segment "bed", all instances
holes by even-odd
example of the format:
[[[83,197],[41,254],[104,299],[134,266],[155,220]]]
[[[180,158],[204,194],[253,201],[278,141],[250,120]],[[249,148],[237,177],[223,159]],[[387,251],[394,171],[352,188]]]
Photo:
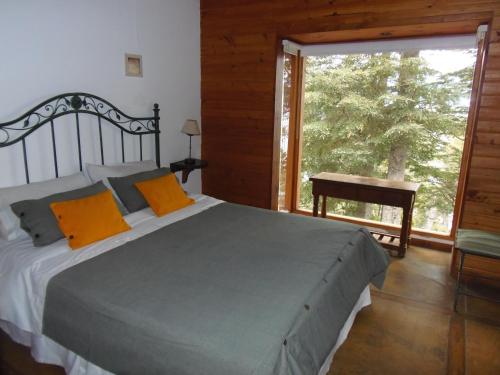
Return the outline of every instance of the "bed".
[[[140,373],[145,374],[326,374],[336,351],[346,338],[357,312],[370,303],[369,283],[382,286],[388,262],[387,255],[366,229],[354,225],[236,205],[203,195],[193,195],[193,204],[158,218],[149,207],[124,216],[130,230],[88,245],[77,251],[70,251],[65,238],[36,250],[28,237],[0,242],[0,328],[15,341],[30,347],[33,356],[38,362],[60,365],[70,374]],[[78,168],[84,170],[79,132],[79,115],[97,116],[100,135],[102,119],[118,128],[121,141],[122,162],[126,162],[124,134],[138,138],[141,161],[143,157],[142,137],[153,136],[155,164],[159,167],[159,108],[155,104],[153,116],[138,118],[128,116],[108,102],[92,94],[70,93],[51,98],[14,121],[0,125],[4,138],[0,145],[6,147],[18,142],[22,144],[26,181],[30,182],[26,143],[26,137],[45,124],[53,125],[54,118],[74,114],[78,135]],[[101,163],[105,164],[103,149],[105,145],[100,136],[99,145]],[[55,170],[57,178],[57,152],[53,142]]]

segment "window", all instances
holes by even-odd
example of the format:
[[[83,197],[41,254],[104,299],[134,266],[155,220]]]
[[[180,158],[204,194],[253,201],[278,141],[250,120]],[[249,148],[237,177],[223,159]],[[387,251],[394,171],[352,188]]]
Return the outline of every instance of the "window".
[[[295,47],[305,55],[304,61],[301,115],[299,166],[296,170],[295,207],[301,210],[312,210],[312,197],[309,177],[323,171],[391,179],[420,182],[413,218],[413,227],[448,234],[451,228],[461,162],[477,50],[475,35],[454,37],[430,38],[408,40],[307,46],[285,45],[289,50]],[[327,208],[330,213],[383,222],[387,224],[401,224],[401,211],[396,208],[330,198]],[[284,142],[282,166],[290,162]],[[286,188],[282,187],[279,192],[286,195]],[[287,181],[281,180],[281,187]]]

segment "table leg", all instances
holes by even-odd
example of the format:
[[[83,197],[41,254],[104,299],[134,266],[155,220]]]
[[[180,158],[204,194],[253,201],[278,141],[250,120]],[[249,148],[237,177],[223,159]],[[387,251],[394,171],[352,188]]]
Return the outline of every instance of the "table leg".
[[[408,234],[408,238],[407,240],[409,246],[410,241],[412,226],[412,219],[414,204],[414,197],[411,204],[411,205],[409,209],[409,213]]]
[[[319,198],[319,194],[314,194],[313,197],[313,216],[316,217],[318,216],[318,212]]]
[[[403,208],[403,214],[401,230],[400,237],[400,246],[398,252],[398,256],[400,257],[404,257],[405,255],[408,244],[409,235],[410,221],[409,223],[410,217],[411,206],[406,206],[404,207]]]
[[[326,218],[327,209],[326,207],[327,197],[328,196],[324,195],[322,197],[322,207],[321,216],[322,218]]]

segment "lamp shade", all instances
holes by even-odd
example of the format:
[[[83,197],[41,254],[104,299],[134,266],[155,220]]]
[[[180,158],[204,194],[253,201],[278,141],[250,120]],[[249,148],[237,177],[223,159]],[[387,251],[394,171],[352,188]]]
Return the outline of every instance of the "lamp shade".
[[[186,120],[181,130],[182,133],[189,135],[200,135],[200,129],[197,121],[195,120],[189,119],[187,120]]]

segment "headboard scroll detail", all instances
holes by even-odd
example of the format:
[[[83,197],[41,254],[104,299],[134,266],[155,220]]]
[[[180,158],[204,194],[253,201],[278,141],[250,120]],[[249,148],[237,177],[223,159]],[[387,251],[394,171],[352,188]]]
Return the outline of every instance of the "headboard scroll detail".
[[[147,117],[134,117],[128,115],[106,100],[92,94],[80,92],[74,92],[57,95],[39,104],[15,119],[0,124],[0,147],[10,146],[18,142],[22,142],[27,184],[29,181],[29,174],[27,162],[26,137],[44,125],[50,123],[51,128],[55,173],[58,178],[57,154],[54,130],[54,120],[60,117],[75,114],[78,145],[79,161],[80,170],[82,170],[82,159],[79,114],[89,114],[97,117],[98,121],[102,164],[104,164],[104,147],[102,139],[102,128],[101,119],[105,120],[121,130],[122,160],[125,161],[124,133],[139,136],[140,156],[142,161],[142,136],[150,134],[154,135],[155,141],[155,156],[157,165],[160,166],[159,136],[159,105],[154,103],[153,116]]]

